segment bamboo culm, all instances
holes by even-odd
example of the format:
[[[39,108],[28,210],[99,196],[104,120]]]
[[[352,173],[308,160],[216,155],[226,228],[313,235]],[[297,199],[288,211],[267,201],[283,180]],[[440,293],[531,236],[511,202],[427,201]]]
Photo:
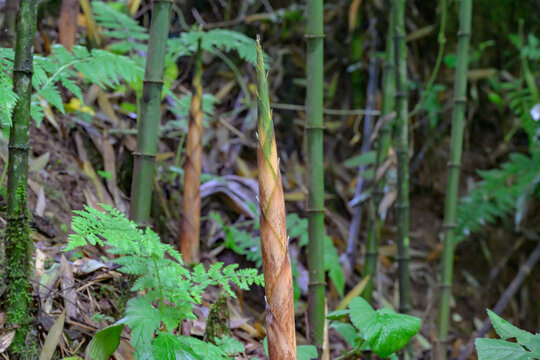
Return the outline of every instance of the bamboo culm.
[[[266,304],[266,324],[268,339],[268,350],[270,360],[296,360],[296,346],[292,273],[286,226],[286,217],[283,190],[272,118],[270,109],[267,82],[262,52],[259,41],[257,39],[257,63],[258,145],[257,156],[258,160],[261,244],[265,284]]]
[[[15,53],[13,73],[14,92],[19,96],[13,114],[13,122],[10,129],[8,168],[7,173],[8,178],[7,197],[7,221],[5,237],[5,275],[3,281],[6,287],[4,297],[7,310],[7,326],[18,326],[17,330],[10,349],[13,359],[32,359],[36,354],[31,341],[27,339],[32,319],[31,299],[32,255],[33,243],[29,235],[29,224],[27,204],[27,189],[30,111],[32,84],[34,45],[38,0],[27,0],[20,3],[16,34]]]
[[[409,266],[410,259],[409,252],[410,241],[409,236],[409,175],[408,152],[408,109],[407,86],[407,66],[406,62],[407,56],[406,51],[404,18],[405,6],[406,0],[395,0],[393,9],[394,19],[394,41],[396,80],[396,148],[398,164],[398,178],[397,201],[396,205],[397,209],[398,245],[398,252],[397,256],[399,277],[399,310],[403,313],[407,313],[411,310],[410,297],[410,289]]]
[[[323,67],[324,36],[323,19],[323,0],[310,0],[307,4],[307,31],[306,35],[307,45],[306,59],[307,63],[306,125],[307,141],[307,168],[308,190],[307,208],[308,220],[308,263],[309,279],[308,304],[309,332],[312,343],[317,346],[320,354],[322,345],[325,316],[325,280],[323,251],[325,230],[324,223],[324,175],[323,152]]]
[[[395,117],[395,80],[393,34],[393,16],[390,15],[389,23],[386,41],[385,62],[383,68],[382,82],[383,92],[382,114],[383,122],[377,143],[376,154],[375,169],[379,169],[387,157],[391,139],[393,121]],[[364,275],[370,277],[362,296],[368,301],[371,301],[373,289],[373,282],[376,270],[378,259],[381,230],[384,220],[378,212],[378,207],[383,195],[383,190],[384,184],[383,180],[375,176],[373,186],[373,195],[370,199],[369,206],[369,214],[368,235],[366,247],[365,270]]]
[[[196,56],[194,73],[192,83],[192,96],[190,110],[189,126],[186,144],[186,159],[184,165],[184,178],[183,209],[181,222],[179,248],[186,263],[198,262],[199,256],[200,213],[201,210],[200,187],[202,148],[203,119],[202,102],[203,93],[202,82],[202,63],[200,41],[199,43]]]
[[[369,151],[371,146],[372,124],[372,118],[371,111],[375,108],[378,78],[379,78],[379,63],[375,56],[378,40],[378,33],[376,27],[377,20],[371,19],[369,28],[371,33],[370,56],[370,63],[368,73],[368,80],[366,106],[366,114],[363,121],[363,126],[361,150],[361,154],[365,154]],[[359,241],[362,222],[363,212],[362,202],[357,200],[362,194],[367,182],[364,175],[367,167],[364,163],[358,167],[357,183],[355,191],[355,198],[351,201],[353,204],[353,214],[349,229],[349,237],[347,241],[347,249],[346,251],[349,262],[349,268],[354,269],[356,258],[357,245]]]
[[[449,322],[451,289],[454,257],[454,240],[460,170],[462,154],[463,134],[465,114],[467,85],[468,57],[471,27],[472,5],[472,0],[461,0],[460,13],[460,26],[458,34],[458,41],[457,62],[454,87],[454,101],[451,136],[450,160],[448,164],[448,179],[445,203],[445,211],[443,228],[444,234],[442,260],[442,276],[438,320],[439,355],[441,359],[446,359],[446,344]]]
[[[143,85],[143,92],[141,102],[140,116],[138,122],[137,147],[134,156],[134,166],[131,193],[131,206],[130,215],[132,220],[140,226],[144,226],[148,224],[150,213],[152,194],[155,160],[158,138],[158,128],[161,117],[160,107],[163,82],[164,61],[170,21],[171,5],[171,0],[154,0],[150,30],[147,60]]]

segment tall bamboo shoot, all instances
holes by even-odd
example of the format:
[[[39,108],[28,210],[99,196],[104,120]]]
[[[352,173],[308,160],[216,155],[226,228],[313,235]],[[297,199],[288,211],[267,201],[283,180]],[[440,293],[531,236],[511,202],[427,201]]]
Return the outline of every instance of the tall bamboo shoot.
[[[272,118],[270,110],[266,75],[262,52],[259,41],[257,41],[258,139],[258,161],[261,241],[266,299],[266,319],[269,355],[271,360],[296,360],[296,347],[292,275],[286,227],[286,218],[283,191]]]

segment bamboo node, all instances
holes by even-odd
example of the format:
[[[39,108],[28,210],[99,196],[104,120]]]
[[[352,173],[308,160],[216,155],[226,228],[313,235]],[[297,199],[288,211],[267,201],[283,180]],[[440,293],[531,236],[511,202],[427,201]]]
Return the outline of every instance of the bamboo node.
[[[143,83],[154,84],[163,85],[163,80],[157,79],[158,80],[152,79],[145,79],[144,78]],[[170,0],[166,0],[164,1],[168,1]]]
[[[458,38],[461,37],[469,37],[471,36],[471,32],[463,31],[458,31]]]
[[[461,163],[453,162],[448,162],[447,165],[448,168],[459,168],[461,167]]]
[[[466,97],[459,97],[461,98],[456,98],[454,99],[454,103],[461,104],[466,104],[467,102],[467,101]]]
[[[305,212],[310,213],[323,213],[324,211],[324,209],[307,208],[306,207]]]
[[[33,68],[33,67],[30,63],[30,65],[26,67],[26,66],[14,68],[13,71],[15,73],[32,74],[34,73]]]
[[[324,130],[325,128],[325,126],[323,125],[306,125],[305,128],[307,130]]]
[[[446,223],[442,225],[442,227],[445,231],[447,229],[452,230],[457,228],[457,224],[455,222],[453,223]]]
[[[304,37],[309,40],[310,39],[314,39],[325,38],[325,34],[324,33],[322,34],[305,34]]]
[[[156,154],[145,153],[139,152],[134,152],[131,154],[135,157],[148,158],[155,158],[156,156]]]
[[[12,145],[8,145],[8,149],[11,150],[21,150],[23,151],[31,149],[29,144],[10,144]]]
[[[326,282],[324,281],[320,282],[322,281],[309,281],[308,283],[308,287],[322,286],[326,286]]]

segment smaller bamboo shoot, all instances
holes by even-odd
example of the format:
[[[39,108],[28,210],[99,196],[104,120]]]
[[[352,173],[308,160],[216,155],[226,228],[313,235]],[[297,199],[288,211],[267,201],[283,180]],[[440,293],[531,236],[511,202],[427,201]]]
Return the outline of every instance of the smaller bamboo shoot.
[[[261,241],[266,299],[266,319],[268,342],[268,347],[270,360],[296,360],[296,348],[292,276],[286,224],[286,218],[283,191],[272,118],[270,110],[267,83],[263,58],[259,40],[257,40],[258,130],[258,151],[259,191]]]
[[[203,122],[202,99],[203,94],[202,85],[202,64],[200,42],[199,44],[196,56],[195,68],[192,83],[192,94],[188,132],[186,144],[186,160],[184,166],[184,180],[183,211],[181,223],[179,247],[185,262],[188,263],[197,262],[199,257],[200,214],[201,205],[200,192],[201,159],[202,157],[202,142]]]

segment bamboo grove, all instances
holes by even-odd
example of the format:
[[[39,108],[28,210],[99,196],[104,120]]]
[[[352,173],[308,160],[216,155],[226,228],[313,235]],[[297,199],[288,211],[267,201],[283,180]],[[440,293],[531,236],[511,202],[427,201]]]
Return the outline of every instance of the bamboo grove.
[[[375,19],[375,6],[352,0],[349,9],[348,38],[344,44],[351,63],[346,73],[351,96],[342,100],[354,109],[326,109],[327,95],[338,98],[342,79],[328,74],[341,61],[328,59],[336,51],[324,36],[329,33],[328,18],[335,15],[331,2],[308,0],[302,3],[302,51],[301,55],[252,34],[236,39],[233,31],[210,35],[220,24],[230,28],[246,20],[245,16],[213,24],[201,22],[198,28],[185,26],[177,0],[151,0],[149,29],[142,48],[129,48],[134,53],[141,53],[140,92],[133,91],[136,105],[121,113],[130,115],[136,129],[116,129],[131,136],[127,207],[135,234],[153,236],[150,228],[174,226],[170,249],[176,248],[181,255],[171,255],[182,269],[177,273],[193,281],[193,289],[213,284],[203,265],[215,266],[217,249],[232,253],[233,264],[241,256],[262,269],[265,290],[251,292],[264,312],[261,328],[244,325],[253,337],[265,338],[269,360],[301,359],[302,344],[311,345],[311,357],[328,360],[334,332],[342,335],[353,350],[344,350],[337,359],[362,358],[362,352],[405,359],[419,354],[421,346],[433,353],[435,359],[446,359],[450,353],[455,251],[461,235],[457,233],[462,166],[471,80],[470,65],[482,53],[471,55],[473,13],[472,0],[459,0],[458,33],[449,35],[452,2],[438,0],[434,6],[440,11],[439,24],[420,31],[406,21],[415,2],[403,0],[382,0],[386,18]],[[34,47],[38,21],[38,0],[21,1],[15,17],[13,1],[6,1],[5,39],[14,43],[12,79],[16,101],[9,130],[7,170],[6,230],[0,244],[0,293],[7,316],[5,326],[16,331],[9,353],[14,359],[36,359],[36,323],[31,279],[33,255],[28,198],[32,87],[35,60]],[[443,246],[428,261],[437,262],[437,287],[427,311],[419,310],[415,274],[415,213],[414,134],[428,102],[440,95],[434,90],[443,73],[453,83],[451,111],[436,110],[451,126],[450,134],[440,125],[430,141],[436,142],[449,135],[448,161],[444,179],[444,216],[440,232]],[[68,55],[82,50],[77,47],[77,29],[83,24],[88,33],[86,48],[99,47],[99,26],[94,23],[91,2],[64,0],[58,40]],[[207,163],[219,159],[206,157],[208,133],[226,130],[241,139],[235,144],[252,150],[253,168],[238,159],[236,173],[209,174]],[[272,74],[299,63],[303,78],[283,80],[302,87],[300,105],[281,104]],[[426,74],[411,64],[414,38],[428,36],[421,31],[437,35],[437,49],[423,89],[419,79]],[[164,155],[184,159],[166,189],[160,189],[160,141],[174,143],[174,150]],[[521,70],[529,80],[518,84],[515,92],[532,103],[540,101],[524,49],[520,51]],[[430,311],[438,314],[430,345],[406,346],[420,327]],[[237,228],[213,214],[207,216],[204,197],[215,196],[208,209],[226,204],[239,213]],[[329,162],[343,138],[360,156],[352,164],[335,166]],[[179,206],[164,226],[154,205],[177,190]],[[230,112],[209,112],[205,92],[216,90],[215,102],[227,97],[235,86],[240,96],[219,106],[239,107]],[[167,83],[171,75],[182,95],[190,94],[188,116],[173,114],[169,105],[181,103]],[[393,338],[392,351],[381,349],[379,338],[394,336],[384,325],[387,319],[399,319],[403,336]],[[290,155],[289,147],[280,145],[301,133],[297,143],[299,169],[286,168],[280,161]],[[161,135],[172,116],[187,122],[185,129],[179,125],[174,141]],[[162,293],[147,303],[149,314],[163,314],[168,305]],[[177,343],[199,330],[186,325],[171,329]],[[156,321],[149,337],[153,342],[167,332],[169,323]],[[335,136],[335,128],[354,122],[355,134],[339,134],[328,146],[325,137]],[[332,276],[328,262],[340,258],[341,288]],[[296,201],[305,221],[291,221],[288,201]],[[138,331],[123,332],[124,320],[92,332],[119,330],[124,338]],[[222,73],[210,62],[222,62],[228,73],[225,87],[214,79]],[[202,292],[190,300],[202,308],[212,300]],[[340,177],[348,179],[346,189],[331,189],[329,183]],[[279,62],[265,54],[266,46],[279,48]],[[332,217],[329,206],[343,206],[344,217]],[[231,58],[252,64],[244,74]],[[226,121],[246,117],[240,131]],[[527,192],[531,197],[540,183],[537,174]],[[224,288],[236,297],[245,286],[236,284],[239,289]],[[520,181],[517,175],[503,179],[511,186]],[[392,290],[390,295],[380,293],[383,281]],[[397,310],[375,310],[372,306],[386,305]],[[301,245],[289,240],[291,231],[300,239]],[[342,115],[341,121],[330,121],[326,115]],[[292,183],[300,190],[287,193],[287,186]],[[142,280],[132,287],[143,294]],[[227,308],[226,296],[215,303]],[[163,280],[155,262],[158,284]],[[244,296],[238,296],[238,304],[246,305]],[[456,51],[455,57],[445,55],[455,47]],[[339,257],[336,244],[346,251]],[[280,138],[282,127],[286,134],[290,139]],[[174,26],[184,26],[179,36]],[[287,110],[275,117],[273,110]],[[379,332],[366,328],[371,322]],[[344,167],[356,173],[344,175]],[[222,246],[211,243],[224,238]],[[111,211],[105,200],[100,206]],[[237,50],[230,58],[225,52]],[[72,72],[82,80],[81,71]],[[207,115],[215,122],[207,125]],[[272,16],[260,15],[265,22]],[[489,101],[499,101],[493,94]],[[204,238],[210,231],[213,239]],[[140,6],[135,0],[129,6]]]

